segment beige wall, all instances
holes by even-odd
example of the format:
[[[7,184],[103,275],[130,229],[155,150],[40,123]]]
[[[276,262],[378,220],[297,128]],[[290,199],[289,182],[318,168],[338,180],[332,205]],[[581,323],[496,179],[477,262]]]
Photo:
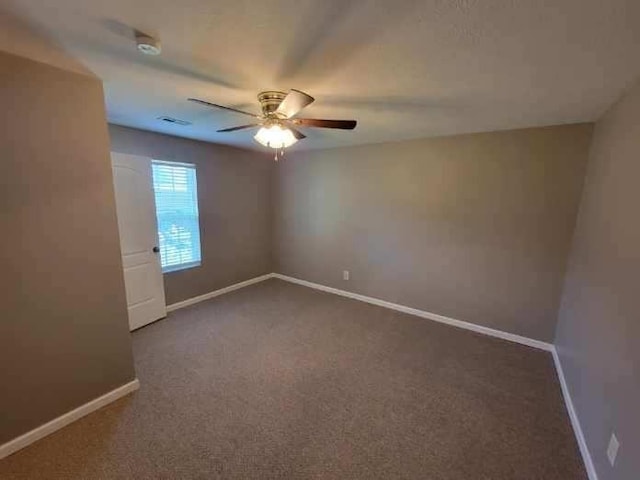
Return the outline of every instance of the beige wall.
[[[584,124],[469,135],[317,151],[292,153],[276,166],[275,267],[280,273],[545,341],[552,341],[563,276],[581,190],[592,126]],[[351,281],[342,281],[342,270],[351,271]]]
[[[2,227],[0,278],[1,317],[0,322],[0,445],[133,379],[134,373],[118,238],[107,132],[101,83],[96,79],[0,52],[0,185],[0,223]]]
[[[640,83],[616,104],[596,125],[586,180],[559,317],[556,344],[570,392],[600,480],[630,480],[640,478],[640,458],[640,344],[640,223],[638,211],[640,204]],[[611,468],[605,454],[610,437],[614,430],[621,445],[615,468]]]
[[[255,152],[118,126],[110,124],[111,151],[147,156],[159,160],[186,162],[195,164],[197,173],[202,254],[202,266],[164,275],[167,305],[190,298],[242,281],[271,272],[272,267],[271,250],[271,174],[273,163],[268,156],[259,155]]]

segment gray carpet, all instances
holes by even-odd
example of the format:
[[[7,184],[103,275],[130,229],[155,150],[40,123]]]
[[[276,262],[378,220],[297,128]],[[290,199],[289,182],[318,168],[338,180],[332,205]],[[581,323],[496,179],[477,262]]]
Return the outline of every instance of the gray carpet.
[[[133,334],[136,366],[142,389],[0,462],[1,479],[376,479],[491,480],[514,479],[577,480],[586,478],[549,353],[529,348],[277,280],[270,280],[182,310]]]

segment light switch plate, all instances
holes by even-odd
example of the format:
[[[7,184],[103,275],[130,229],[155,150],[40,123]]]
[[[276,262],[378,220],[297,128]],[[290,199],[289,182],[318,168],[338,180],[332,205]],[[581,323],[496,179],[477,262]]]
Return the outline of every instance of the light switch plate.
[[[343,273],[343,280],[349,280],[350,276],[350,272],[348,270],[344,270]]]
[[[612,433],[609,444],[607,450],[607,456],[611,466],[614,466],[616,458],[620,445],[618,440],[614,433]]]

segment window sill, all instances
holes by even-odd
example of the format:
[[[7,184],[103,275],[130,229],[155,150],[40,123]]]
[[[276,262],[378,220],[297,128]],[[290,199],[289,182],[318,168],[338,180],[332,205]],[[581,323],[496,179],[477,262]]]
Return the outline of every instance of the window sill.
[[[199,267],[201,266],[201,262],[199,260],[198,262],[194,262],[177,265],[166,267],[161,270],[163,274],[175,272],[188,269]]]

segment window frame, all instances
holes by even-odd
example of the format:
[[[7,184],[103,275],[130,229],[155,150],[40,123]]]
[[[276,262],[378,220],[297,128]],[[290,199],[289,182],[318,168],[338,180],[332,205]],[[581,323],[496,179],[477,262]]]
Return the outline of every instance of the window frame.
[[[198,178],[197,165],[193,163],[165,160],[161,160],[152,158],[151,162],[152,184],[154,196],[154,213],[156,216],[156,227],[159,245],[160,241],[160,235],[158,215],[158,210],[156,200],[156,195],[155,182],[153,176],[153,169],[154,165],[162,165],[174,167],[182,167],[192,169],[194,173],[195,180],[194,184],[195,190],[195,206],[198,229],[198,238],[199,260],[191,262],[187,262],[168,266],[162,266],[162,259],[161,252],[157,253],[160,255],[160,264],[162,273],[165,274],[195,268],[202,266],[202,232],[200,218],[200,213],[198,189]]]

